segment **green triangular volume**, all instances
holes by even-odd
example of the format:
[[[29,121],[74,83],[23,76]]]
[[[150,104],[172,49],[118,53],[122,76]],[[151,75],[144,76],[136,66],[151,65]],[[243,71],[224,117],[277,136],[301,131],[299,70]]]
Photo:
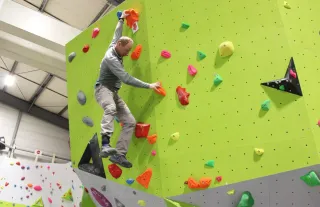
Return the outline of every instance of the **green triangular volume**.
[[[73,198],[71,188],[65,193],[64,194],[62,197],[62,199],[70,201],[73,201]]]
[[[316,186],[320,186],[320,180],[318,176],[315,171],[310,171],[310,172],[300,177],[301,181],[302,180],[308,185],[312,187]]]
[[[41,196],[38,200],[36,200],[34,204],[33,203],[31,207],[44,207],[43,201]]]
[[[167,205],[167,207],[199,207],[199,206],[191,204],[189,204],[177,201],[174,201],[170,199],[164,198],[165,201]]]
[[[246,191],[244,192],[243,193],[239,202],[237,206],[238,207],[252,207],[254,204],[254,199],[250,192]]]

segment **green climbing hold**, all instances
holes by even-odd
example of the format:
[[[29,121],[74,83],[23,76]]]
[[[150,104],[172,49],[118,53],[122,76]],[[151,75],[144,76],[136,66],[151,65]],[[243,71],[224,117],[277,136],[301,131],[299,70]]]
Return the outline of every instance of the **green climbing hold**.
[[[286,86],[282,85],[278,88],[283,91],[285,90],[285,87]]]
[[[271,104],[270,100],[265,100],[261,105],[261,109],[265,111],[268,111],[270,108],[270,102]]]
[[[243,193],[241,197],[241,199],[237,206],[238,207],[252,207],[254,204],[254,199],[251,194],[250,192],[246,191],[244,192]]]
[[[320,182],[319,178],[315,172],[316,171],[310,171],[310,172],[300,177],[301,181],[302,180],[308,185],[312,187],[315,186],[320,186]]]
[[[206,54],[200,51],[197,51],[198,57],[200,60],[204,59],[206,56]]]
[[[221,76],[217,74],[218,75],[215,75],[214,81],[213,81],[215,86],[217,86],[221,83],[222,83],[223,80]]]
[[[182,24],[182,28],[187,29],[191,26],[187,23],[183,22]]]
[[[213,161],[215,160],[210,160],[206,162],[205,165],[209,167],[214,167],[215,162]]]

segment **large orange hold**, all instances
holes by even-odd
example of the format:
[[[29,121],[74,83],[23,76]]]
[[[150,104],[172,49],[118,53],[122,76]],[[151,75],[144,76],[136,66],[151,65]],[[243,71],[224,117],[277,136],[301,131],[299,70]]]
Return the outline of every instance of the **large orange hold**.
[[[147,136],[147,139],[150,144],[152,144],[156,143],[157,138],[157,134],[152,134],[154,135]]]
[[[190,177],[189,176],[188,183],[188,187],[191,189],[195,189],[199,188],[200,185],[199,182],[197,182],[194,178]]]
[[[123,11],[127,14],[130,14],[126,17],[127,25],[128,27],[132,28],[134,23],[138,21],[139,21],[139,13],[133,9],[131,9]]]
[[[134,60],[140,59],[139,58],[141,54],[142,49],[142,45],[140,44],[138,45],[137,45],[133,52],[132,51],[131,58]]]
[[[166,96],[166,92],[164,88],[163,89],[162,84],[160,81],[160,87],[158,88],[156,89],[158,90],[154,89],[154,91],[158,94],[159,94],[163,96]]]
[[[147,170],[136,178],[136,181],[140,184],[147,189],[148,189],[149,184],[152,176],[152,170],[153,169],[149,168]]]
[[[202,188],[208,188],[210,186],[212,179],[209,177],[204,177],[200,179],[199,183],[199,187]]]

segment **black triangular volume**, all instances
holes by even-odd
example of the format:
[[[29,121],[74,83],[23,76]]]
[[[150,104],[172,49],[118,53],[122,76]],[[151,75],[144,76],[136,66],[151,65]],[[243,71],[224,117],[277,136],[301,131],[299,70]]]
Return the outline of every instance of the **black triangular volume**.
[[[97,133],[95,133],[92,139],[89,141],[79,163],[78,164],[78,168],[83,171],[99,176],[103,178],[107,178],[106,177],[102,160],[99,154],[100,151],[99,146]],[[90,163],[90,160],[92,160],[92,163]]]
[[[303,96],[300,84],[294,62],[293,58],[291,58],[284,78],[267,82],[261,83],[261,85],[267,86],[275,89],[283,91],[301,96]]]

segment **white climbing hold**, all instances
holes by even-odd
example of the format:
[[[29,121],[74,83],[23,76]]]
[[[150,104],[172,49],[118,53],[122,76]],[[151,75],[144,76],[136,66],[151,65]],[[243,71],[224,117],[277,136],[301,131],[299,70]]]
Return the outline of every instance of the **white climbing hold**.
[[[68,57],[68,61],[71,62],[72,62],[72,60],[76,57],[76,53],[74,52],[70,53],[70,55]]]
[[[83,91],[79,91],[77,95],[77,99],[80,104],[83,105],[86,103],[86,96]]]
[[[171,140],[172,138],[175,142],[176,141],[180,138],[180,133],[178,132],[173,133],[170,137],[171,137]]]
[[[230,41],[224,41],[226,42],[222,42],[219,47],[219,52],[221,57],[226,57],[232,55],[234,52],[234,46],[232,42]]]
[[[264,154],[264,149],[259,148],[255,148],[254,150],[256,154],[260,156],[260,155]]]
[[[83,120],[83,123],[90,127],[94,127],[92,126],[94,125],[92,119],[89,117],[83,117],[82,122]]]

